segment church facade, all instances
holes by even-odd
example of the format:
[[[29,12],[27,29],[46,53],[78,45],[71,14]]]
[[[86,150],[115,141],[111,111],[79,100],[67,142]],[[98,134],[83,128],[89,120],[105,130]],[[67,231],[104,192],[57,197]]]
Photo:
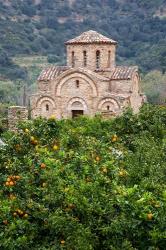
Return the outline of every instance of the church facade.
[[[89,31],[83,33],[79,36],[66,42],[67,56],[67,66],[54,66],[44,69],[41,73],[38,79],[38,89],[37,93],[31,96],[31,115],[33,119],[39,116],[48,118],[52,115],[56,115],[57,119],[75,117],[79,115],[84,115],[93,116],[98,113],[107,118],[121,114],[125,108],[129,106],[136,112],[138,112],[146,97],[141,92],[139,82],[140,80],[137,66],[127,67],[129,66],[116,66],[116,52],[117,42],[100,34],[95,31]]]

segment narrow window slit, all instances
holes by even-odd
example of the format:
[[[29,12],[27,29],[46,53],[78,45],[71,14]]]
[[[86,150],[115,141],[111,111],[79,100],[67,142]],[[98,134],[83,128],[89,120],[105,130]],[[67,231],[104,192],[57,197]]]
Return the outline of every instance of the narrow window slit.
[[[79,88],[80,85],[79,80],[76,80],[76,88]]]
[[[49,111],[49,106],[50,105],[46,104],[46,111]]]
[[[96,68],[99,69],[100,67],[100,59],[101,61],[100,55],[100,51],[98,49],[96,52]]]

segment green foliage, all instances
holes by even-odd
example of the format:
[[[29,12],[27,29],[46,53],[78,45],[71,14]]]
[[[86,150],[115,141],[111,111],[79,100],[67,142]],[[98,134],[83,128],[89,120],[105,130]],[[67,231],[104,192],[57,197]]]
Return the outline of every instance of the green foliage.
[[[103,120],[98,116],[92,119],[84,117],[77,118],[73,120],[66,120],[56,121],[53,117],[47,120],[40,118],[20,125],[18,134],[9,132],[3,135],[3,140],[7,143],[6,147],[0,149],[0,182],[1,186],[0,197],[0,248],[5,250],[26,249],[71,249],[75,250],[126,249],[165,249],[166,237],[165,231],[166,217],[165,212],[166,206],[165,161],[166,139],[165,135],[166,129],[166,107],[152,107],[146,104],[138,115],[134,115],[128,110],[124,115],[113,120]]]
[[[142,86],[143,90],[146,94],[150,103],[165,103],[166,101],[166,74],[162,74],[161,72],[156,70],[157,71],[152,71],[145,75],[142,80]]]
[[[8,126],[7,121],[7,116],[8,106],[9,105],[5,104],[0,103],[0,135],[5,131],[7,130],[7,124]]]

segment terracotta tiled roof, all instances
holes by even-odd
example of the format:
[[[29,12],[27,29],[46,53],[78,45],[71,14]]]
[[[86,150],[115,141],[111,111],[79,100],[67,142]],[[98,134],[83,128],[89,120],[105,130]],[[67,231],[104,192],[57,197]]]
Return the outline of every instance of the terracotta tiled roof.
[[[117,42],[98,33],[98,32],[91,30],[83,33],[79,36],[75,38],[70,40],[65,43],[66,45],[71,44],[80,44],[97,43],[102,43],[113,44],[117,44]]]
[[[112,80],[128,80],[132,78],[133,74],[134,73],[138,71],[138,67],[136,66],[131,67],[123,66],[117,66],[112,73],[111,77],[109,78]]]
[[[97,72],[100,77],[103,75],[103,80],[109,79],[114,80],[127,80],[131,79],[134,73],[138,71],[138,67],[136,66],[131,67],[123,66],[117,66],[113,71],[97,70],[94,72],[88,70],[83,68],[84,69],[80,69],[84,72],[88,74],[93,73],[95,77],[96,75],[97,77]],[[47,81],[55,79],[57,77],[64,72],[72,68],[68,67],[69,66],[53,66],[43,70],[38,78],[38,81]],[[80,70],[79,68],[78,70]]]
[[[65,66],[54,66],[47,68],[42,70],[42,71],[38,78],[38,81],[43,81],[52,80],[56,78],[58,76],[65,71],[69,69],[69,67]]]

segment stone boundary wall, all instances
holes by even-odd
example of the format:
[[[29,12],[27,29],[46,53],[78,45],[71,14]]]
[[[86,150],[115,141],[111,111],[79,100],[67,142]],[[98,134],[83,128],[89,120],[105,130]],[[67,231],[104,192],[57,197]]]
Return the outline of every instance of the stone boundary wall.
[[[27,107],[19,106],[12,106],[8,108],[8,126],[9,130],[13,131],[17,131],[17,124],[18,122],[28,120],[28,111]]]

